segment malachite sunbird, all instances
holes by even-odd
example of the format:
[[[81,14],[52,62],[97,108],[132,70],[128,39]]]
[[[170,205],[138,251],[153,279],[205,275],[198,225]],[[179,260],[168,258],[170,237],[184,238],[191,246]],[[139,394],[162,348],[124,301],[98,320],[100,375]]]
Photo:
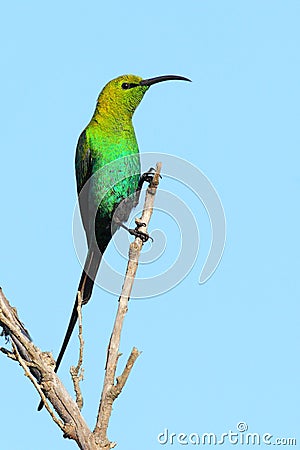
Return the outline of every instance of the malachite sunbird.
[[[122,224],[127,221],[131,210],[137,203],[138,196],[143,182],[147,177],[140,177],[140,167],[139,150],[132,122],[132,116],[144,95],[151,85],[168,80],[179,80],[192,81],[187,78],[175,75],[167,75],[146,79],[133,75],[123,75],[112,80],[104,87],[99,96],[94,114],[89,123],[80,136],[77,144],[75,162],[77,189],[82,220],[88,242],[88,251],[85,264],[78,287],[82,300],[82,304],[86,304],[90,299],[101,258],[111,239],[114,232],[121,226],[128,229]],[[78,298],[77,294],[74,306],[64,340],[56,362],[55,372],[57,371],[69,341],[78,317],[77,310]],[[142,239],[147,237],[141,233]],[[40,402],[39,409],[44,405]]]

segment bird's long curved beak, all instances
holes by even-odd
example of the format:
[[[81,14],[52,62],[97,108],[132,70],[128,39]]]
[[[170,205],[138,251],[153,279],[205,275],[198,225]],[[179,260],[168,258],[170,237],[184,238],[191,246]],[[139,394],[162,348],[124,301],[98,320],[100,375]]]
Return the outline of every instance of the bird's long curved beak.
[[[142,86],[151,86],[151,85],[165,81],[172,80],[182,80],[191,82],[191,80],[185,77],[184,77],[177,75],[162,75],[164,76],[160,76],[152,78],[142,80],[139,84]]]

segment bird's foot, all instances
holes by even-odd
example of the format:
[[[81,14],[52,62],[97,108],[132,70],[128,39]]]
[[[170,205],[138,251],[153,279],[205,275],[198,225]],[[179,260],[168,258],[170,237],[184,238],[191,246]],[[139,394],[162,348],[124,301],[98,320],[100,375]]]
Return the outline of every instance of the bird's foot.
[[[144,243],[148,241],[150,238],[153,242],[153,238],[147,233],[140,231],[137,226],[135,229],[128,229],[128,232],[132,235],[136,237],[139,237],[142,241]]]
[[[142,183],[146,182],[151,183],[153,179],[155,171],[156,170],[152,167],[150,167],[150,169],[142,174],[141,175],[141,181]]]
[[[150,238],[153,243],[153,238],[147,233],[143,232],[138,229],[141,227],[145,227],[146,225],[145,223],[141,222],[140,222],[136,220],[136,228],[134,229],[129,228],[122,224],[119,225],[126,230],[130,234],[141,239],[143,243],[147,242]]]
[[[155,172],[156,169],[152,167],[150,167],[150,169],[146,172],[143,173],[140,178],[139,185],[142,186],[144,182],[148,182],[150,184],[152,182]],[[160,178],[162,178],[161,174],[160,176],[159,174]]]

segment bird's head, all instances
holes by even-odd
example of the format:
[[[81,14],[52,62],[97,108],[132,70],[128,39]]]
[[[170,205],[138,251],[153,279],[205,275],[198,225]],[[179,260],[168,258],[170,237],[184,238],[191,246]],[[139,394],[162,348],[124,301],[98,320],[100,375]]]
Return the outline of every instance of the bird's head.
[[[120,117],[125,116],[131,118],[135,110],[141,101],[145,93],[151,85],[164,81],[171,80],[179,80],[192,81],[187,78],[175,75],[166,75],[148,79],[142,79],[141,77],[134,75],[122,75],[108,82],[101,92],[98,99],[97,107],[100,114],[117,116]]]

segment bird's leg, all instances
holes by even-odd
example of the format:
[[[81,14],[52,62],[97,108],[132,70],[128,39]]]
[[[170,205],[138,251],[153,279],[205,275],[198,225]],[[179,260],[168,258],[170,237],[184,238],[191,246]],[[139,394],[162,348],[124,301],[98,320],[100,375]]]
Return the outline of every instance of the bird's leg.
[[[121,227],[127,231],[132,235],[141,239],[143,243],[147,242],[149,238],[153,241],[153,238],[150,237],[148,233],[143,232],[138,229],[141,227],[146,226],[146,224],[136,219],[136,228],[134,229],[129,228],[123,224],[124,219],[123,215],[120,210],[115,212],[113,219],[114,224],[118,227]],[[135,194],[133,202],[133,207],[137,206],[139,202],[140,195],[142,187],[144,182],[146,182],[150,184],[153,179],[155,172],[155,168],[151,167],[147,172],[146,172],[141,175],[138,184]]]
[[[151,167],[150,168],[150,169],[142,174],[141,175],[138,184],[138,186],[136,191],[135,204],[134,206],[136,206],[139,202],[140,195],[144,182],[148,182],[149,184],[152,182],[155,172],[155,168]],[[162,178],[161,176],[160,174],[160,178]]]
[[[136,220],[136,225],[137,225],[135,229],[132,229],[127,227],[122,223],[118,223],[118,225],[127,231],[132,235],[141,239],[143,243],[147,242],[149,238],[153,241],[153,238],[150,237],[148,233],[143,232],[139,230],[140,227],[145,226],[146,226],[146,224],[142,222],[137,222]]]
[[[150,183],[153,179],[153,177],[155,172],[155,168],[151,167],[150,168],[150,169],[142,174],[141,175],[138,184],[138,189],[141,190],[144,182],[146,182]]]

